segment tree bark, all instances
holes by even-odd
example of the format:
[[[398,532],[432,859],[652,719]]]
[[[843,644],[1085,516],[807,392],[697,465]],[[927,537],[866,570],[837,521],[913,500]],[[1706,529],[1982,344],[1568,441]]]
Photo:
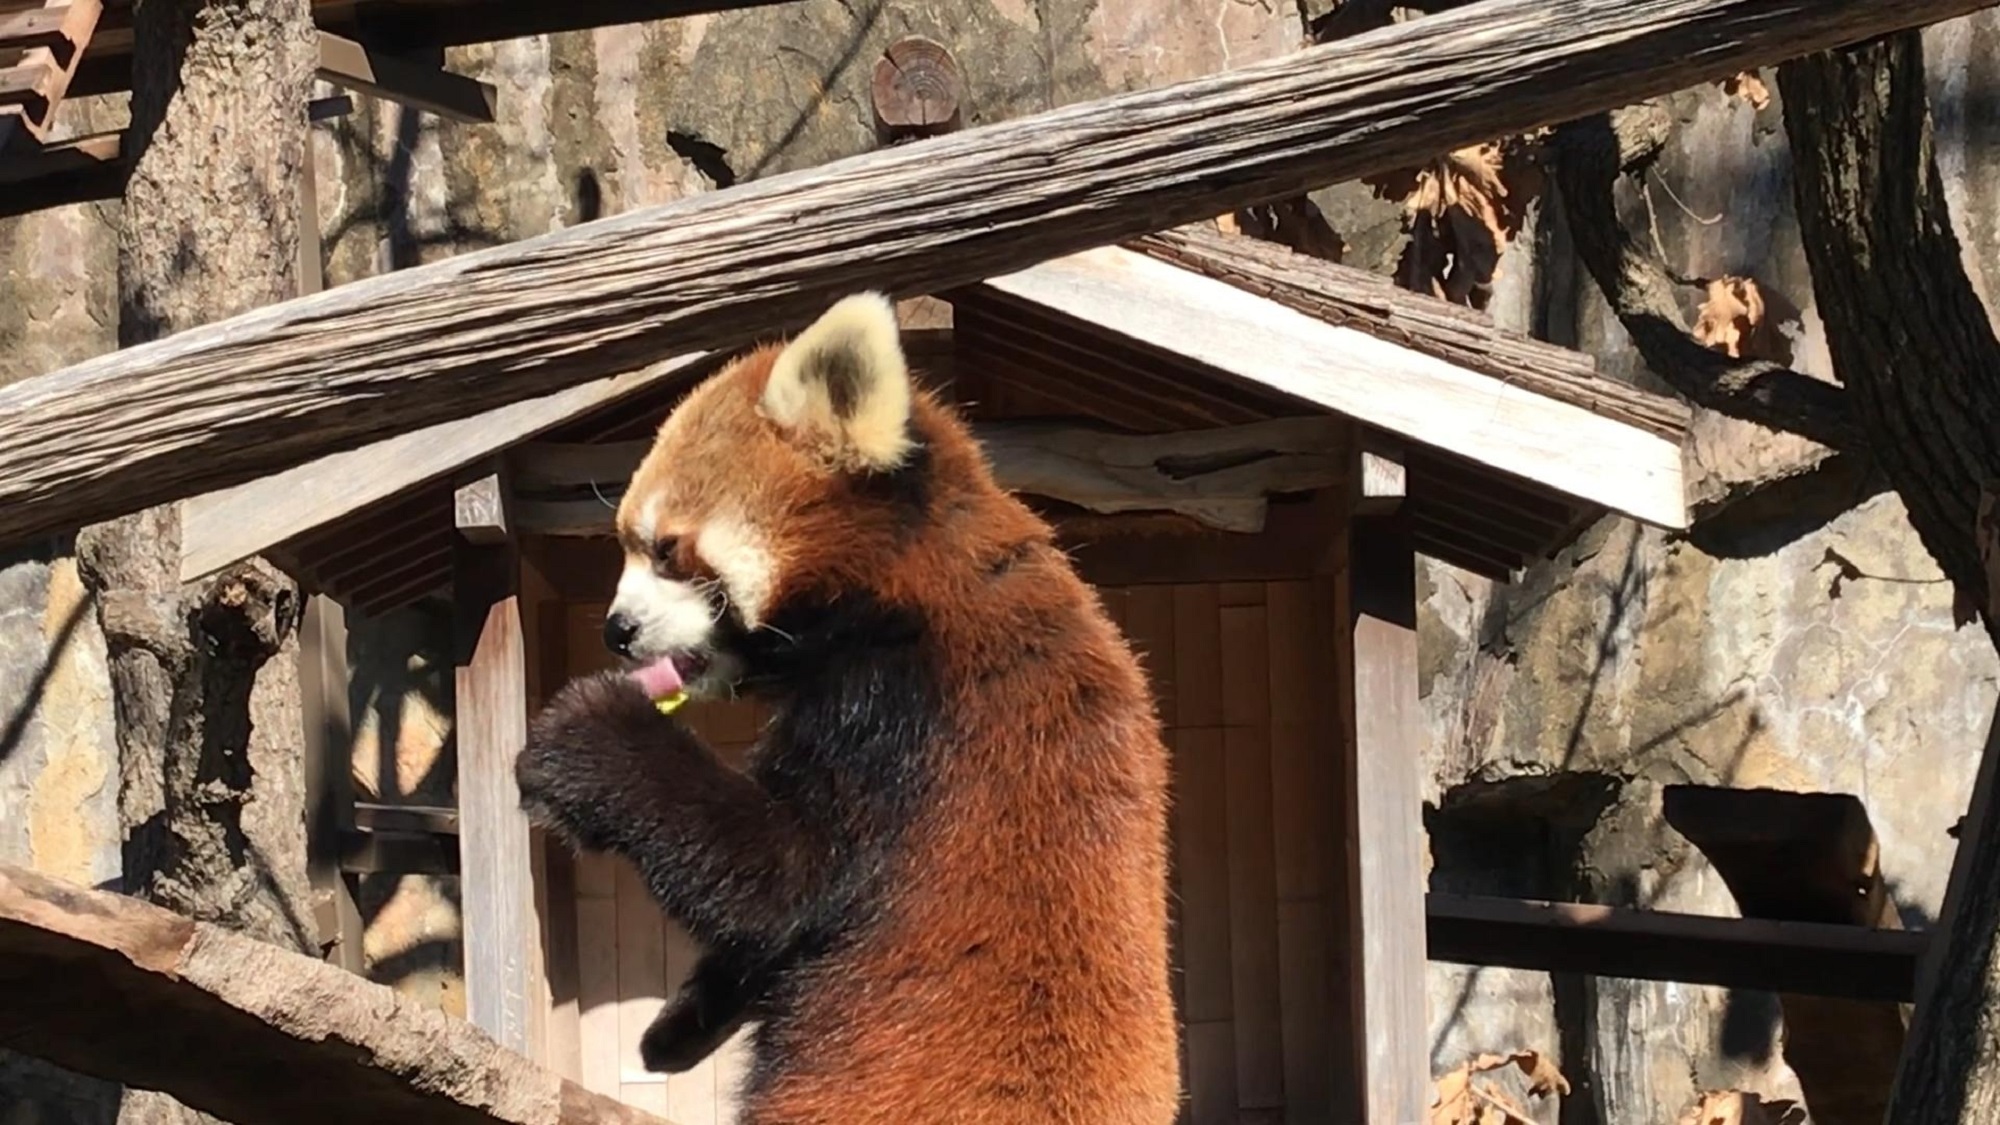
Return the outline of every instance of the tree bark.
[[[1991,612],[1974,529],[1981,484],[2000,473],[2000,340],[1966,272],[1935,161],[1920,34],[1906,32],[1846,49],[1813,56],[1779,67],[1778,79],[1793,156],[1798,218],[1831,355],[1872,453],[1905,503],[1913,525],[1967,605],[1986,607],[1988,629],[2000,644],[2000,623]]]
[[[179,508],[171,504],[84,529],[76,542],[80,569],[95,597],[110,656],[120,754],[125,888],[188,916],[220,923],[296,951],[316,949],[305,862],[301,716],[295,664],[298,593],[280,573],[256,559],[195,587],[179,583]],[[134,11],[135,48],[131,138],[137,148],[119,235],[120,344],[131,346],[297,295],[298,183],[306,152],[305,108],[315,57],[307,0],[140,0]],[[120,1118],[128,1122],[175,1121],[198,1116],[163,1095],[131,1091]]]

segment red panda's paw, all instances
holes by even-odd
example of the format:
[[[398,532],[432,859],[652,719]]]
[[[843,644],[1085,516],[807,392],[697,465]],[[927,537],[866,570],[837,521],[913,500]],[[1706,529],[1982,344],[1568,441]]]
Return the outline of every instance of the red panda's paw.
[[[524,812],[580,848],[599,852],[617,846],[620,830],[631,828],[633,819],[624,805],[645,788],[647,779],[663,758],[662,749],[688,737],[680,722],[662,713],[630,677],[611,671],[571,680],[530,723],[525,746],[516,760],[515,774]]]

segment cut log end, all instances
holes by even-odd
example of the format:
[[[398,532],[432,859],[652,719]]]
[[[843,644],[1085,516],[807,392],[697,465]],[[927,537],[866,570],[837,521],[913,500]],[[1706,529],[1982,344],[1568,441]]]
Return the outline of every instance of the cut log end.
[[[906,140],[952,132],[962,124],[963,81],[957,64],[941,44],[919,37],[909,37],[890,46],[876,64],[872,85],[872,98],[878,130],[884,141]]]

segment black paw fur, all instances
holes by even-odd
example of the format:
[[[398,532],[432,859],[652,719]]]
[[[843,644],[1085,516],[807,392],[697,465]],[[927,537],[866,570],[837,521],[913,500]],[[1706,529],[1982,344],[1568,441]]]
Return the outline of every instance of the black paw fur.
[[[585,850],[602,851],[617,845],[621,831],[631,827],[630,817],[621,812],[624,804],[658,766],[662,746],[686,737],[679,721],[662,714],[643,690],[625,674],[605,672],[572,680],[557,693],[529,725],[526,743],[516,760],[515,774],[524,812]]]

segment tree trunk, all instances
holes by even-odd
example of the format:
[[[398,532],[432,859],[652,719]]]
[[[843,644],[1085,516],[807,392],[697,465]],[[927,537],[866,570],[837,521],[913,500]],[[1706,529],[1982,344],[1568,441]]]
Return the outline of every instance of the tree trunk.
[[[306,875],[301,717],[295,654],[300,598],[284,576],[257,560],[191,588],[179,583],[179,514],[171,504],[87,529],[78,536],[78,561],[96,600],[110,654],[120,747],[125,889],[192,917],[222,923],[291,949],[311,952],[317,945]],[[138,152],[127,189],[119,240],[120,344],[130,346],[297,295],[298,183],[306,155],[305,109],[313,67],[312,27],[306,0],[142,0],[136,5],[131,132]],[[183,1120],[195,1115],[161,1094],[130,1093],[120,1119],[144,1122]]]
[[[1920,37],[1907,33],[1785,65],[1778,76],[1793,154],[1798,215],[1831,354],[1872,452],[1903,499],[1916,532],[1956,586],[1962,605],[1978,608],[2000,644],[2000,516],[1979,509],[1982,485],[2000,475],[2000,340],[1965,271],[1933,153]],[[1963,835],[1930,980],[1910,1032],[1887,1119],[1897,1125],[1983,1125],[2000,1118],[2000,954],[2000,818],[1978,813],[1989,800],[2000,737],[1996,729]]]
[[[1832,358],[1868,447],[1902,498],[1921,540],[1954,584],[1964,607],[1985,607],[1987,593],[1973,528],[1982,483],[2000,473],[2000,341],[1964,267],[1935,160],[1920,33],[1906,32],[1847,49],[1811,56],[1779,67],[1778,79],[1793,157],[1797,215]],[[1988,630],[2000,644],[2000,621],[1987,612]]]

